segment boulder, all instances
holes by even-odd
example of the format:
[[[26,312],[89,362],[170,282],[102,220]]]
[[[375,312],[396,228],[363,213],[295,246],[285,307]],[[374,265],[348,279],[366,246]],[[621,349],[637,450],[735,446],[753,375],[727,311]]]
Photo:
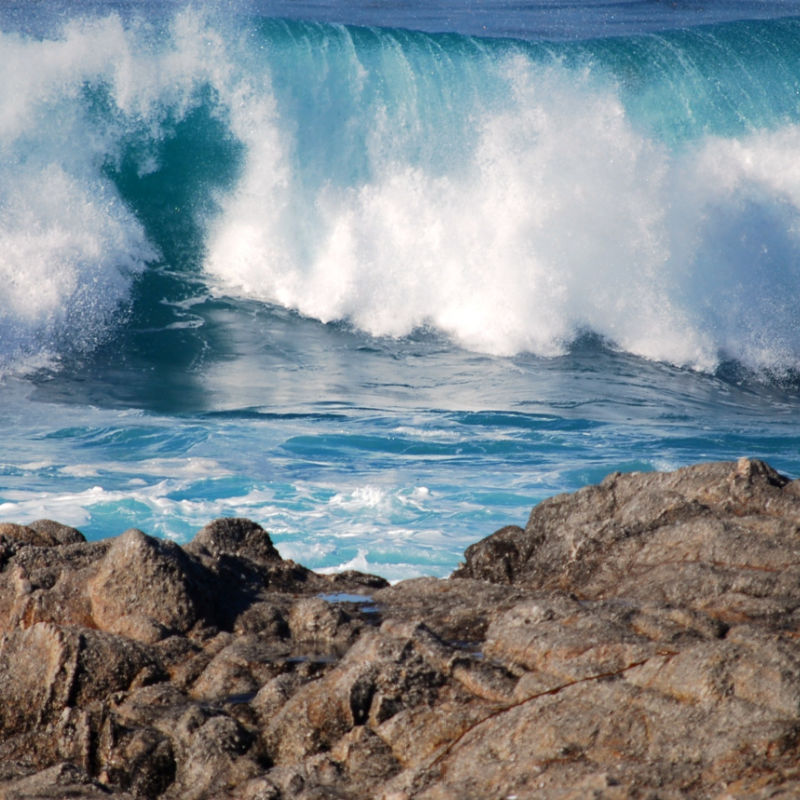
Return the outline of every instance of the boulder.
[[[521,587],[568,592],[585,599],[618,598],[705,610],[724,620],[771,619],[789,623],[795,609],[800,569],[800,484],[788,480],[760,461],[742,459],[737,463],[717,463],[684,468],[672,473],[611,474],[600,484],[546,500],[534,508],[525,529],[510,526],[467,548],[465,562],[453,575]]]
[[[37,530],[32,526],[23,525],[5,522],[7,523],[0,523],[0,542],[17,546],[28,545],[43,547],[48,547],[61,544],[59,537],[45,527],[41,530]]]
[[[197,568],[179,546],[173,543],[151,537],[136,529],[130,529],[119,536],[110,547],[97,572],[88,585],[92,615],[99,628],[149,642],[156,641],[171,632],[186,632],[200,619],[197,587],[194,583]]]
[[[86,541],[85,536],[78,530],[70,526],[48,519],[41,519],[30,523],[28,527],[40,534],[51,538],[57,545],[74,544],[82,543]]]
[[[281,557],[273,545],[268,533],[258,524],[244,518],[221,518],[210,523],[200,530],[186,549],[191,554],[205,554],[217,560],[224,555],[247,559],[261,565],[281,561]]]

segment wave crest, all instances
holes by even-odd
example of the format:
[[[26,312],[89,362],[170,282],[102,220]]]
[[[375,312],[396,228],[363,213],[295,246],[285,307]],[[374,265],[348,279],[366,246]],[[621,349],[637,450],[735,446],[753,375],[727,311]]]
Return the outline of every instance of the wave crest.
[[[725,360],[772,371],[800,369],[800,336],[794,314],[800,286],[800,111],[786,106],[799,34],[796,22],[722,27],[700,33],[548,46],[282,21],[220,20],[187,8],[160,27],[114,17],[72,22],[57,37],[41,40],[0,34],[0,70],[24,76],[24,92],[10,79],[0,89],[0,277],[9,288],[0,299],[0,369],[69,348],[89,349],[112,329],[137,277],[155,260],[202,272],[215,291],[275,303],[323,321],[344,320],[375,336],[403,336],[425,326],[444,332],[463,347],[498,354],[558,355],[586,330],[636,355],[709,371]]]
[[[488,51],[454,50],[444,65],[430,57],[421,68],[429,42],[381,42],[379,58],[340,29],[333,38],[324,74],[339,68],[342,84],[334,102],[344,108],[341,128],[357,128],[364,145],[348,183],[309,179],[302,165],[323,158],[327,140],[338,135],[317,123],[315,142],[301,141],[296,124],[314,125],[313,109],[331,112],[324,95],[307,92],[307,105],[288,119],[281,114],[281,91],[267,90],[277,105],[239,121],[247,152],[241,184],[225,201],[209,236],[206,270],[228,291],[276,303],[324,321],[345,319],[373,335],[403,336],[422,326],[442,330],[466,348],[504,355],[525,351],[554,356],[586,329],[637,355],[709,371],[728,358],[755,369],[791,369],[800,361],[800,341],[792,315],[798,292],[798,222],[800,179],[795,170],[799,128],[794,124],[732,137],[706,133],[676,144],[660,139],[628,111],[620,79],[607,70],[502,48]],[[330,175],[342,174],[334,151]],[[376,85],[392,75],[391,89]],[[359,82],[348,80],[358,66]],[[409,147],[410,128],[418,145]]]

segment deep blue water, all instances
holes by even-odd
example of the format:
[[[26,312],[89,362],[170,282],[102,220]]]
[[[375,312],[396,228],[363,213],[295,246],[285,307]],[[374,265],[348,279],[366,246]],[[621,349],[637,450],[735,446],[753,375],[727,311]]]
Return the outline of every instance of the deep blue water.
[[[245,514],[270,529],[281,553],[314,568],[359,567],[393,578],[450,572],[467,545],[507,523],[523,524],[534,503],[621,470],[669,469],[706,460],[759,456],[794,478],[800,471],[800,2],[471,2],[406,3],[256,2],[198,6],[127,1],[83,3],[6,2],[0,9],[0,427],[0,518],[19,522],[55,517],[98,539],[134,527],[184,541],[213,516]]]

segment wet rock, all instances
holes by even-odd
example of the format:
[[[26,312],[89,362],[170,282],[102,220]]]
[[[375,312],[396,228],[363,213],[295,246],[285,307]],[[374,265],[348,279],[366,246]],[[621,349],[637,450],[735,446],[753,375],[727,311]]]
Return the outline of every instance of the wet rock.
[[[380,578],[350,572],[324,577],[280,557],[264,529],[246,520],[218,520],[205,527],[185,549],[132,530],[106,543],[87,543],[73,530],[49,521],[0,530],[0,798],[71,797],[392,800],[483,800],[487,798],[759,798],[796,796],[800,775],[800,482],[788,480],[760,461],[702,465],[666,474],[610,475],[602,484],[548,500],[534,508],[526,528],[509,526],[468,549],[464,565],[448,580],[421,578],[389,586]]]

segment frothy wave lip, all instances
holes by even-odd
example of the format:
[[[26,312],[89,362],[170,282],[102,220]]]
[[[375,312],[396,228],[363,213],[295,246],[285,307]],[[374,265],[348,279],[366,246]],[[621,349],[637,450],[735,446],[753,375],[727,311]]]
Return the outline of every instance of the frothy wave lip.
[[[0,371],[44,363],[74,349],[85,353],[111,335],[130,303],[162,303],[162,297],[136,295],[137,280],[154,261],[187,258],[191,290],[169,299],[177,315],[186,293],[197,297],[196,272],[200,268],[212,292],[273,303],[325,322],[343,320],[373,336],[404,337],[427,327],[472,350],[505,356],[523,352],[562,355],[585,330],[638,356],[712,372],[725,360],[773,373],[800,368],[800,333],[794,312],[800,284],[800,122],[776,98],[794,90],[799,31],[788,22],[774,28],[776,46],[763,47],[764,27],[583,45],[578,51],[337,26],[236,22],[227,26],[196,10],[184,9],[153,27],[112,16],[70,23],[56,40],[0,35],[0,69],[25,81],[0,81],[0,278],[6,287],[0,302]],[[164,331],[201,322],[176,315]],[[719,82],[735,102],[721,104]]]
[[[309,63],[290,114],[281,105],[283,89],[235,111],[232,127],[247,147],[242,176],[210,229],[205,270],[225,291],[288,307],[321,321],[345,320],[373,336],[405,336],[429,326],[466,348],[503,356],[529,352],[544,356],[560,355],[586,330],[616,347],[646,358],[712,372],[727,358],[755,370],[780,371],[798,366],[800,339],[792,308],[798,290],[800,184],[795,165],[800,128],[777,115],[774,129],[728,135],[701,133],[692,140],[671,145],[650,130],[644,117],[651,106],[658,129],[664,129],[664,105],[679,116],[682,99],[696,113],[699,99],[719,78],[697,39],[685,44],[691,69],[703,65],[709,72],[698,78],[675,72],[633,93],[615,72],[605,51],[603,68],[506,48],[451,52],[443,67],[428,40],[396,41],[387,33],[379,44],[380,64],[351,31],[326,32],[328,51]],[[339,135],[325,98],[334,85],[342,126],[357,130],[361,149],[345,179],[319,152]],[[707,46],[730,51],[730,70],[742,80],[754,80],[755,69],[740,68],[741,42],[719,36]],[[631,44],[627,62],[665,55],[643,52],[640,40]],[[285,81],[280,62],[264,65],[265,77]],[[305,163],[328,168],[338,181],[308,173]],[[762,74],[766,91],[774,90],[775,73]],[[733,108],[730,122],[735,129],[744,110]],[[319,140],[297,135],[297,130],[314,130]],[[683,44],[662,41],[665,52]],[[690,69],[672,58],[670,69]]]

